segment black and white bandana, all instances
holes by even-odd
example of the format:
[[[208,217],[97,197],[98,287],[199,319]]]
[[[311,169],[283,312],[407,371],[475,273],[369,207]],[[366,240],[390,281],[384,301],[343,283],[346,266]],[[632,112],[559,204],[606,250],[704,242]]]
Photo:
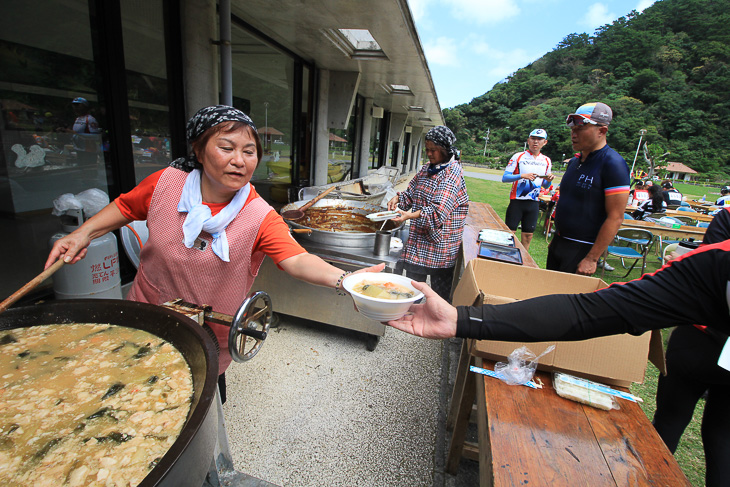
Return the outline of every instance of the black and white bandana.
[[[429,140],[440,146],[446,148],[449,155],[453,156],[459,154],[454,144],[456,142],[456,138],[453,132],[447,126],[436,126],[429,130],[425,136],[425,140]]]
[[[233,121],[245,123],[251,127],[257,134],[257,129],[252,120],[242,111],[233,107],[224,105],[216,105],[200,109],[188,122],[186,126],[186,137],[188,142],[191,143],[203,134],[208,129],[224,122]],[[171,162],[170,166],[182,170],[186,172],[190,172],[194,169],[203,167],[197,159],[195,153],[191,150],[189,156],[176,159]]]

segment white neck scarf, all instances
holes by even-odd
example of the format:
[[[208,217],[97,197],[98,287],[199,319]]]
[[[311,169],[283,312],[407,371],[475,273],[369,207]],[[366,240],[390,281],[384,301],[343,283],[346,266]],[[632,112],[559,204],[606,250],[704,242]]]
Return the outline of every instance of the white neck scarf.
[[[209,233],[213,236],[212,249],[215,254],[225,262],[229,262],[229,247],[225,229],[241,210],[249,196],[250,187],[248,183],[238,191],[231,201],[215,216],[211,216],[211,209],[202,203],[201,180],[201,172],[198,168],[190,172],[187,176],[177,208],[179,212],[187,212],[188,214],[183,224],[184,244],[187,248],[191,248],[202,230]]]

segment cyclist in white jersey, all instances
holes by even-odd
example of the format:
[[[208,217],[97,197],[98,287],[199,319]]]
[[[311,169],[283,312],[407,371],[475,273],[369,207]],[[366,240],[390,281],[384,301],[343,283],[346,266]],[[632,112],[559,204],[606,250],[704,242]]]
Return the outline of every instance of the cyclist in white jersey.
[[[506,211],[505,223],[514,232],[521,222],[521,235],[520,240],[523,246],[528,250],[537,222],[539,214],[539,193],[541,187],[549,187],[554,177],[551,171],[551,159],[540,152],[547,143],[547,132],[543,129],[535,129],[530,134],[527,141],[528,150],[514,154],[510,160],[502,178],[502,182],[512,182],[509,205]]]

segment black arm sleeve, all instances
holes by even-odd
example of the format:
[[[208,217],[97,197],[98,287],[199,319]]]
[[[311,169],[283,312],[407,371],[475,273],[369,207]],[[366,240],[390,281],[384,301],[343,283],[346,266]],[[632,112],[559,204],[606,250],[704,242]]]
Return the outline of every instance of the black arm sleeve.
[[[570,341],[624,333],[639,335],[649,330],[675,326],[699,324],[728,333],[730,329],[730,319],[726,294],[730,275],[730,240],[719,244],[706,246],[682,256],[653,274],[646,274],[640,279],[626,283],[617,283],[593,293],[581,294],[548,295],[502,305],[486,305],[478,307],[458,307],[457,337],[528,342],[553,340]]]
[[[730,208],[728,209],[723,209],[715,215],[709,225],[703,238],[703,243],[708,244],[712,244],[727,240],[730,236]]]

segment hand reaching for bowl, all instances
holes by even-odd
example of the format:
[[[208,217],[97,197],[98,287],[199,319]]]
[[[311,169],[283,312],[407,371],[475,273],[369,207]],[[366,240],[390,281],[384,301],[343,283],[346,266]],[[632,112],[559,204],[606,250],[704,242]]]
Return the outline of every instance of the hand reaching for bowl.
[[[441,339],[454,337],[456,333],[457,310],[443,299],[426,284],[412,280],[413,287],[423,292],[426,298],[424,304],[413,304],[402,318],[387,322],[388,325],[405,332],[417,336],[434,339]]]

